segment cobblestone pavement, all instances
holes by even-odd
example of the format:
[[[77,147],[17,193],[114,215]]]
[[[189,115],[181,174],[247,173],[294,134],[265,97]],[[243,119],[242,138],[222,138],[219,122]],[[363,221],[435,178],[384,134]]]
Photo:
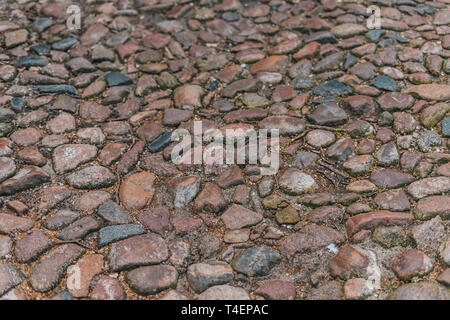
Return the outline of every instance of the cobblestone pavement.
[[[81,29],[77,29],[77,9],[66,11],[71,1],[0,0],[0,298],[9,299],[449,299],[450,271],[450,247],[448,224],[450,213],[450,77],[450,0],[364,0],[360,1],[260,0],[143,0],[79,1]],[[203,129],[280,129],[280,169],[276,175],[261,176],[255,164],[223,165],[174,164],[169,157],[177,142],[170,139],[175,128],[193,129],[195,120],[202,120]],[[382,29],[372,29],[370,23],[380,13]]]

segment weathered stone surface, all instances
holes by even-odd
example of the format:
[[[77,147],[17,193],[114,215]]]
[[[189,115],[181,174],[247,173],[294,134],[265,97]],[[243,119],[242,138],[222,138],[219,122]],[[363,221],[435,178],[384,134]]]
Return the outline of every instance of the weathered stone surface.
[[[450,218],[450,196],[431,196],[422,199],[418,201],[415,211],[415,215],[420,219],[425,220],[432,218],[439,215],[442,219],[447,220]]]
[[[22,283],[25,278],[22,272],[14,266],[9,264],[0,264],[0,296],[6,293],[7,292],[12,288],[13,288],[21,283]]]
[[[250,300],[248,293],[244,289],[227,285],[220,285],[214,286],[209,288],[197,297],[198,300]]]
[[[282,175],[279,180],[280,186],[285,193],[296,195],[313,191],[317,188],[317,184],[313,178],[309,175],[297,169],[292,168],[285,171]]]
[[[0,195],[9,195],[29,189],[36,187],[49,180],[48,174],[38,167],[34,166],[25,166],[20,170],[12,177],[0,184]]]
[[[227,264],[219,263],[200,263],[189,266],[187,273],[187,278],[191,286],[196,293],[200,293],[204,291],[208,288],[212,286],[225,284],[230,282],[234,277],[233,271],[231,267]]]
[[[97,282],[93,287],[89,296],[93,300],[121,300],[125,299],[126,295],[120,283],[117,279],[110,276],[102,275]]]
[[[420,199],[430,195],[433,195],[448,192],[450,189],[450,178],[446,177],[430,177],[432,178],[427,178],[416,181],[410,184],[407,188],[407,192],[412,195],[416,199]]]
[[[109,251],[108,259],[111,270],[118,271],[144,265],[156,264],[165,261],[169,257],[167,246],[162,238],[156,235],[150,234],[145,234],[136,236],[114,243],[111,247]]]
[[[296,292],[295,288],[293,284],[287,281],[277,280],[270,280],[256,290],[255,289],[254,293],[263,297],[270,300],[292,300],[295,298]]]
[[[259,214],[240,205],[233,204],[222,214],[221,218],[225,225],[229,229],[240,229],[244,227],[255,225],[262,220],[262,216]]]
[[[314,224],[308,224],[299,231],[298,233],[290,235],[282,242],[281,248],[281,252],[288,257],[292,257],[297,254],[313,251],[320,248],[325,247],[333,243],[339,243],[343,241],[344,237],[342,234],[331,228]]]
[[[10,215],[8,214],[0,213],[0,233],[7,234],[11,233],[12,232],[23,232],[27,231],[33,227],[35,223],[31,220],[27,218]]]
[[[339,277],[343,279],[347,279],[352,276],[358,276],[362,277],[366,274],[366,270],[369,265],[369,258],[365,255],[350,246],[345,246],[340,249],[338,254],[331,260],[329,265],[332,275]]]
[[[108,202],[102,204],[98,209],[98,215],[102,217],[106,222],[113,224],[120,224],[127,223],[131,221],[131,216],[122,209],[118,204],[113,201],[106,201]]]
[[[174,197],[174,201],[175,207],[183,207],[192,201],[199,191],[201,179],[196,176],[189,176],[185,177],[176,178],[172,179],[169,183],[169,189],[172,193]]]
[[[450,99],[450,86],[442,84],[422,84],[411,87],[405,92],[410,93],[424,99],[428,100],[445,101]]]
[[[280,253],[276,250],[271,249],[267,247],[257,247],[248,249],[238,256],[233,260],[232,265],[233,269],[248,276],[260,276],[267,275],[273,267],[281,261],[281,257]]]
[[[348,235],[352,235],[364,229],[371,229],[380,225],[403,225],[409,223],[413,221],[413,216],[408,213],[393,212],[385,210],[380,210],[367,213],[358,214],[349,218],[346,223],[346,228]]]
[[[69,267],[67,271],[68,276],[67,281],[67,288],[70,294],[74,297],[80,298],[88,296],[90,284],[92,279],[103,271],[104,265],[103,256],[99,254],[89,254],[80,259],[76,264]]]
[[[432,260],[422,252],[415,249],[409,249],[404,252],[400,255],[395,257],[391,262],[391,266],[393,270],[398,277],[403,280],[407,280],[415,276],[421,277],[425,275],[430,272],[434,264]]]
[[[47,292],[57,285],[62,277],[68,266],[78,259],[85,251],[84,249],[77,245],[73,244],[65,244],[55,248],[41,258],[31,271],[29,278],[29,282],[33,289],[39,292]]]
[[[260,128],[269,130],[274,129],[278,129],[280,135],[293,135],[301,133],[305,130],[305,121],[301,119],[296,118],[287,116],[271,116],[273,117],[268,117],[263,120],[259,123]]]
[[[92,189],[103,188],[108,187],[112,185],[116,182],[116,178],[111,172],[108,168],[100,166],[90,166],[75,172],[67,176],[67,180],[68,184],[76,188],[81,189]]]
[[[423,282],[405,284],[401,286],[392,293],[388,298],[392,300],[449,300],[449,295],[447,291],[444,287],[438,285],[427,281],[421,281]]]
[[[77,168],[81,164],[88,162],[92,160],[96,157],[97,153],[97,149],[95,146],[84,144],[64,145],[55,148],[53,155],[54,165],[55,169],[58,173],[62,173],[70,171]]]
[[[94,231],[98,230],[100,226],[100,222],[96,219],[90,216],[86,216],[74,222],[66,227],[58,233],[57,238],[66,241],[70,241],[83,238],[87,235]]]
[[[178,273],[174,267],[166,265],[157,265],[155,266],[147,266],[138,268],[128,272],[126,275],[126,280],[127,282],[133,290],[142,295],[154,294],[169,288],[173,288],[176,287],[178,277]]]
[[[53,242],[44,232],[40,231],[34,231],[28,235],[17,241],[16,241],[14,250],[17,261],[21,263],[27,263],[35,259],[50,248],[53,246]]]

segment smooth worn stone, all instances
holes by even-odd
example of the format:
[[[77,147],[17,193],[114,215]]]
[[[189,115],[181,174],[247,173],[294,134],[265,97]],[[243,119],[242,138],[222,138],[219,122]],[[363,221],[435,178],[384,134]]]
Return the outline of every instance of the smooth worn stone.
[[[66,241],[70,241],[83,238],[92,232],[98,230],[100,227],[100,222],[96,219],[90,216],[86,216],[74,222],[62,230],[57,234],[57,238]]]
[[[370,179],[371,181],[381,188],[397,188],[403,186],[412,182],[415,180],[413,176],[409,174],[400,171],[396,169],[384,168],[380,168],[382,169],[377,169],[373,170]]]
[[[24,56],[17,59],[16,63],[16,67],[20,68],[27,67],[42,67],[48,64],[48,59],[44,57],[40,56],[35,56],[31,55],[29,56]]]
[[[2,296],[10,290],[23,282],[25,278],[23,274],[19,269],[14,266],[10,264],[0,264],[0,296]]]
[[[56,247],[40,259],[31,271],[29,278],[29,282],[33,289],[39,292],[46,292],[54,288],[60,281],[68,266],[77,260],[86,250],[75,244],[65,244]]]
[[[236,165],[232,165],[227,169],[217,178],[216,183],[222,188],[226,189],[240,184],[245,183],[244,176],[243,178],[242,172],[238,166]]]
[[[38,142],[42,137],[41,133],[38,129],[34,128],[26,128],[28,129],[18,130],[16,131],[10,136],[11,140],[20,146],[25,147],[30,146]]]
[[[105,191],[89,191],[91,192],[83,193],[74,203],[74,205],[77,210],[83,211],[87,211],[95,209],[101,205],[102,204],[111,199],[111,194]]]
[[[309,145],[319,148],[323,147],[327,147],[335,141],[335,134],[329,131],[323,130],[318,129],[320,130],[315,130],[309,131],[307,135],[306,136],[306,140]]]
[[[370,155],[359,155],[361,156],[356,156],[352,157],[348,160],[342,164],[346,171],[353,175],[363,175],[369,171],[372,167],[374,162],[373,157]]]
[[[282,210],[278,211],[277,212],[275,216],[276,220],[278,224],[294,224],[301,220],[300,219],[296,209],[292,207],[287,207]]]
[[[403,280],[407,280],[415,276],[421,277],[429,273],[433,267],[434,263],[431,259],[422,252],[418,250],[414,249],[409,249],[399,255],[395,257],[391,262],[391,266],[393,270],[397,277]]]
[[[169,288],[175,288],[178,280],[178,273],[174,267],[166,265],[158,265],[154,266],[150,266],[140,267],[126,273],[125,280],[134,291],[142,295],[146,295],[153,294],[160,292]]]
[[[170,213],[167,207],[159,206],[144,212],[136,216],[136,219],[145,227],[151,231],[160,234],[161,236],[165,236],[167,232],[172,230],[172,226],[170,220]]]
[[[196,85],[186,85],[176,89],[174,94],[175,106],[180,107],[188,106],[193,107],[201,107],[202,105],[201,101],[201,97],[204,93],[204,90],[200,86]]]
[[[78,189],[94,189],[110,187],[116,183],[116,178],[111,172],[108,168],[100,166],[89,166],[73,173],[69,175],[66,179],[68,184]]]
[[[245,274],[248,276],[260,276],[267,275],[274,266],[278,264],[281,260],[281,256],[279,252],[275,250],[262,246],[264,247],[257,247],[248,249],[234,259],[232,263],[232,266],[235,271]]]
[[[111,243],[115,242],[132,237],[138,235],[144,234],[145,230],[139,225],[135,224],[121,224],[105,227],[99,230],[98,237],[98,247],[101,248]]]
[[[366,32],[367,30],[363,25],[357,24],[345,23],[337,26],[331,29],[331,31],[335,36],[340,37],[346,38],[349,37]]]
[[[421,84],[412,87],[406,90],[406,93],[410,93],[415,96],[419,97],[426,100],[445,101],[450,100],[450,85],[440,84]]]
[[[258,213],[248,209],[240,205],[233,204],[222,214],[221,218],[225,225],[229,229],[240,229],[248,226],[252,226],[258,224],[262,220],[262,216]]]
[[[374,113],[375,111],[375,103],[373,99],[371,97],[362,95],[354,95],[356,96],[351,96],[345,99],[344,98],[345,103],[349,106],[350,110],[356,115],[370,115]]]
[[[307,220],[318,224],[324,224],[329,226],[334,227],[338,226],[342,222],[344,214],[344,210],[336,206],[322,206],[315,209],[308,214]]]
[[[389,91],[397,91],[398,88],[397,85],[394,80],[386,76],[382,75],[383,76],[379,76],[373,79],[372,84],[374,86],[379,89],[381,89]]]
[[[65,51],[76,45],[78,42],[75,38],[69,37],[64,39],[63,39],[52,44],[52,48],[56,50],[60,50]]]
[[[358,214],[349,218],[346,223],[346,228],[348,235],[353,235],[358,232],[364,229],[371,229],[376,227],[380,225],[403,225],[409,223],[413,221],[413,216],[408,213],[393,212],[385,210],[380,210],[367,213]]]
[[[72,131],[75,130],[76,126],[75,118],[71,115],[67,113],[61,113],[61,114],[51,120],[47,123],[47,126],[50,131],[55,134],[59,134]]]
[[[314,95],[322,96],[326,96],[330,95],[334,96],[338,96],[350,94],[352,91],[350,88],[341,82],[337,80],[331,80],[319,86],[315,87],[313,91]]]
[[[255,294],[263,297],[269,300],[294,300],[296,293],[295,287],[292,283],[288,281],[278,280],[270,280],[253,292]]]
[[[129,223],[131,220],[131,216],[122,209],[116,202],[112,201],[109,201],[99,206],[97,213],[100,216],[108,223],[113,224],[120,224]]]
[[[84,144],[69,144],[67,145],[63,145],[56,148],[53,153],[53,157],[54,165],[56,172],[60,173],[64,173],[72,170],[77,168],[81,164],[86,163],[92,161],[96,157],[97,153],[97,149],[95,146]]]
[[[347,122],[348,116],[344,110],[338,106],[337,102],[327,102],[319,105],[314,111],[311,115],[308,115],[309,120],[310,120],[314,123],[321,125],[330,126],[341,124]]]
[[[261,121],[260,121],[259,125],[260,129],[268,129],[266,130],[278,129],[280,135],[293,135],[301,133],[305,130],[306,125],[304,120],[302,119],[286,116],[270,116]]]
[[[216,285],[220,285],[228,283],[234,278],[233,270],[228,264],[217,262],[211,262],[209,263],[200,263],[194,264],[189,266],[187,273],[187,278],[190,285],[196,293],[200,293],[211,287]]]
[[[129,85],[133,83],[133,82],[130,78],[119,72],[109,72],[105,77],[105,79],[109,87],[118,86]]]
[[[0,184],[0,195],[11,195],[15,193],[23,191],[37,187],[46,182],[50,179],[49,175],[40,168],[35,166],[25,166],[20,170],[12,177]]]
[[[400,211],[406,211],[410,209],[410,203],[408,198],[406,194],[403,189],[392,189],[394,190],[387,191],[379,194],[375,196],[374,201],[380,208],[385,210]]]
[[[154,186],[155,181],[156,177],[153,173],[147,172],[141,172],[127,177],[122,183],[120,187],[119,196],[125,207],[131,210],[141,209],[151,202],[155,191]]]
[[[172,132],[167,132],[165,133],[164,133],[158,138],[148,145],[149,150],[154,153],[160,151],[165,147],[171,142],[172,134]]]
[[[300,168],[304,168],[311,167],[315,164],[317,159],[320,157],[316,154],[311,152],[307,152],[299,151],[296,155],[294,160],[291,165],[293,165]]]
[[[243,289],[238,287],[234,287],[229,285],[218,285],[209,288],[199,295],[197,296],[197,300],[250,300],[250,297],[247,292]]]
[[[14,251],[17,261],[21,263],[28,263],[34,260],[46,251],[52,247],[53,243],[49,237],[45,233],[41,231],[34,231],[28,235],[17,241],[16,240]]]
[[[108,258],[109,264],[112,271],[119,271],[135,267],[144,265],[157,264],[168,259],[169,255],[166,243],[164,241],[161,237],[153,234],[145,234],[132,237],[112,244],[109,251]]]
[[[44,86],[40,86],[36,89],[42,94],[69,94],[75,96],[79,96],[78,91],[73,86],[69,85],[48,85]]]
[[[80,215],[80,213],[78,212],[67,209],[60,209],[45,220],[45,227],[50,230],[59,230],[69,225],[77,219]]]
[[[442,272],[436,280],[445,285],[449,286],[450,284],[450,268],[446,268],[444,272]]]

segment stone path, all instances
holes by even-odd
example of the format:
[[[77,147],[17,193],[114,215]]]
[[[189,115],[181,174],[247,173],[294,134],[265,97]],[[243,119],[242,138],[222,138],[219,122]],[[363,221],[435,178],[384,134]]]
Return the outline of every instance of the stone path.
[[[0,1],[0,297],[4,299],[427,299],[450,299],[450,245],[448,223],[450,216],[450,2],[446,0],[363,0],[359,1],[265,0],[143,0],[81,1],[81,30],[68,30],[66,9],[71,1]],[[255,165],[202,165],[174,164],[169,157],[176,143],[171,140],[175,128],[193,129],[195,120],[203,120],[203,128],[280,129],[281,167],[277,175],[260,176]],[[370,4],[380,8],[381,29],[367,29]]]

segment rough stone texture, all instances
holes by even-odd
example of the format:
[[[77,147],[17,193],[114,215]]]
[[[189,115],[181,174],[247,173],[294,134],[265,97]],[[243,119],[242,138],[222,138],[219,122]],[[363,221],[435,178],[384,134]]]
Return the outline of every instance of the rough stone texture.
[[[210,0],[195,1],[155,0],[90,0],[82,7],[80,29],[67,30],[69,0],[0,1],[0,266],[7,265],[24,273],[17,277],[7,270],[0,279],[1,299],[180,299],[324,299],[447,298],[449,255],[448,235],[450,176],[450,60],[449,1],[373,0],[350,1]],[[381,29],[366,25],[374,16],[365,10],[373,4],[381,9]],[[213,162],[229,151],[234,151],[234,161]],[[249,147],[255,129],[259,143],[257,153]],[[430,268],[421,255],[409,250],[418,250],[434,262]],[[263,131],[267,129],[267,157],[263,157],[264,144]],[[221,150],[223,138],[236,140]],[[245,149],[230,150],[239,146],[245,133]],[[390,261],[406,252],[393,266]]]

